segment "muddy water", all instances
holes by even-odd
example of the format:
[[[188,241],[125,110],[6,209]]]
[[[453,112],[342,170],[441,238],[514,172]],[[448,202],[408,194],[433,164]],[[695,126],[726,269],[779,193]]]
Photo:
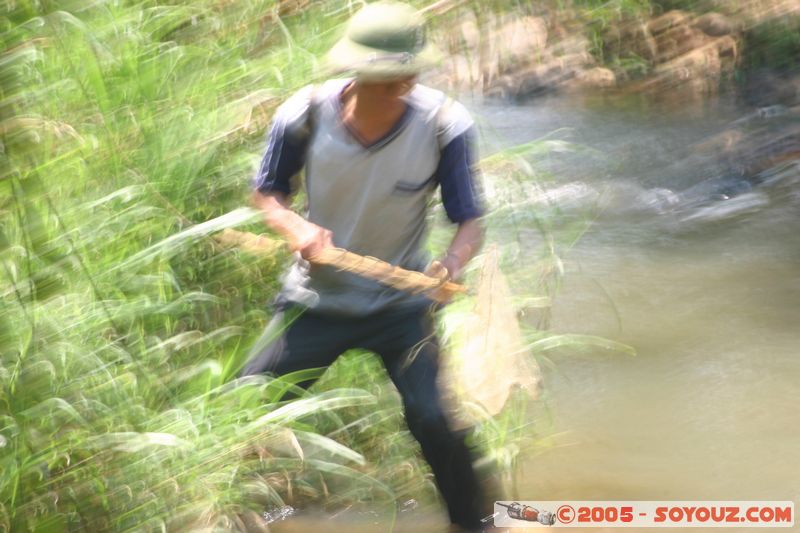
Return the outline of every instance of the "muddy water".
[[[544,187],[549,203],[572,215],[600,210],[591,228],[573,249],[565,251],[566,277],[553,309],[552,328],[559,332],[600,335],[635,347],[635,358],[594,349],[549,354],[556,365],[546,371],[547,400],[558,436],[556,448],[525,460],[519,498],[535,500],[800,500],[800,160],[782,156],[783,162],[754,175],[741,175],[742,161],[702,147],[713,136],[736,127],[747,134],[738,154],[745,152],[747,143],[763,142],[765,132],[782,132],[799,117],[784,109],[776,120],[722,101],[699,109],[664,109],[641,102],[594,102],[554,99],[519,108],[484,106],[481,114],[497,145],[518,143],[548,135],[594,150],[562,151],[540,158],[538,168],[552,172],[554,180]]]

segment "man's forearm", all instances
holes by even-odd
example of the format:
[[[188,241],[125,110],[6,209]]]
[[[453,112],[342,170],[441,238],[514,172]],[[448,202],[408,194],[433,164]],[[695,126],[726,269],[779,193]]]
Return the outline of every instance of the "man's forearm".
[[[288,241],[292,241],[292,236],[307,222],[302,217],[289,208],[288,201],[285,195],[279,192],[272,192],[265,194],[258,191],[254,191],[251,199],[253,206],[257,208],[262,214],[265,224],[271,229],[283,237]]]
[[[309,257],[320,248],[333,246],[331,232],[308,221],[293,211],[288,205],[288,201],[285,195],[279,192],[272,192],[265,194],[255,190],[252,197],[252,204],[261,211],[265,224],[285,239],[293,251],[300,251],[305,258]]]
[[[469,261],[480,249],[483,243],[484,233],[484,229],[480,219],[472,218],[459,224],[458,228],[442,261],[443,266],[447,269],[452,279],[459,279],[463,269]]]

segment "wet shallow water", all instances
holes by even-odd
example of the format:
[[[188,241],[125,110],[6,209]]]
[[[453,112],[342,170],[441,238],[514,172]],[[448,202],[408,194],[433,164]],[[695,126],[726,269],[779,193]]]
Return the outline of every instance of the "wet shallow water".
[[[704,153],[697,144],[742,122],[749,112],[724,103],[689,111],[607,106],[557,99],[515,109],[484,107],[483,115],[498,137],[513,145],[567,127],[560,137],[597,151],[590,154],[550,154],[542,165],[554,173],[554,181],[546,186],[567,212],[580,212],[601,201],[604,209],[578,244],[564,255],[567,273],[553,310],[552,327],[556,332],[597,334],[635,347],[636,358],[594,350],[550,355],[557,366],[546,371],[545,387],[556,430],[563,433],[556,448],[525,460],[519,498],[534,500],[800,500],[800,200],[800,161],[786,162],[750,183],[732,173],[727,163],[718,161],[719,152]]]

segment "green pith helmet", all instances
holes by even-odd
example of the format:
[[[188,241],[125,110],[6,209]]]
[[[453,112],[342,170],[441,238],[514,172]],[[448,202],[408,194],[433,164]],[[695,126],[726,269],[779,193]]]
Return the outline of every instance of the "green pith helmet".
[[[378,80],[397,78],[414,75],[435,64],[438,59],[438,53],[426,40],[424,19],[414,8],[406,4],[395,2],[377,2],[364,7],[349,20],[345,36],[329,51],[327,59],[330,67],[338,73],[349,72],[354,73],[359,79]]]

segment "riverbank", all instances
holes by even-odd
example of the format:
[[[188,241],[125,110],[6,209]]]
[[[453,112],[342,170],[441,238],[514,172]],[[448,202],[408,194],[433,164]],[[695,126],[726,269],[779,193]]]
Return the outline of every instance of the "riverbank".
[[[458,2],[445,2],[439,9],[449,8],[443,16],[442,30],[434,37],[447,52],[444,68],[433,82],[455,92],[467,92],[518,101],[555,92],[589,93],[600,92],[641,93],[675,102],[697,102],[730,90],[740,90],[745,97],[766,105],[799,105],[800,84],[800,5],[786,0],[735,2],[694,1],[690,2],[599,2],[575,0],[566,4],[546,2],[504,10],[494,4],[461,6]]]

